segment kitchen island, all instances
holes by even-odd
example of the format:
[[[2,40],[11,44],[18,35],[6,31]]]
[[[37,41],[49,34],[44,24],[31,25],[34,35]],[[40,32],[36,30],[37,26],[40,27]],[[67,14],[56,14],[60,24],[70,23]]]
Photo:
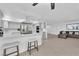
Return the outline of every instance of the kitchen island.
[[[37,40],[38,41],[38,45],[41,45],[42,43],[42,34],[41,33],[37,34],[20,34],[17,33],[13,34],[9,35],[9,34],[2,37],[0,37],[0,55],[3,55],[3,46],[6,44],[14,42],[19,42],[19,51],[20,53],[26,51],[27,50],[28,42],[29,41],[33,40]],[[11,52],[13,50],[12,48]],[[9,50],[8,52],[10,52]]]

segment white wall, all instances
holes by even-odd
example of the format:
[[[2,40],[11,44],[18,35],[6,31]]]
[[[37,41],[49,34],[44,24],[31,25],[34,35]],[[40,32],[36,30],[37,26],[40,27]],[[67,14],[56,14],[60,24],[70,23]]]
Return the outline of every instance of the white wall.
[[[50,25],[52,27],[48,28],[48,33],[57,34],[58,34],[60,30],[62,30],[66,29],[66,24],[73,23],[79,23],[79,4],[75,3],[71,3],[67,4],[69,3],[65,3],[61,4],[63,3],[59,3],[55,5],[57,6],[56,7],[55,10],[51,11],[52,13],[52,15],[49,14],[48,18],[46,15],[46,18],[49,26]]]

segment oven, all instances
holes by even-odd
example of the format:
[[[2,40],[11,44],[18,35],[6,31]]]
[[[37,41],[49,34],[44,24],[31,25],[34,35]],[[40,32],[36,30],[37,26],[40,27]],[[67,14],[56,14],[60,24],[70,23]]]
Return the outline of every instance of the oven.
[[[0,37],[3,37],[3,31],[1,27],[0,30]]]

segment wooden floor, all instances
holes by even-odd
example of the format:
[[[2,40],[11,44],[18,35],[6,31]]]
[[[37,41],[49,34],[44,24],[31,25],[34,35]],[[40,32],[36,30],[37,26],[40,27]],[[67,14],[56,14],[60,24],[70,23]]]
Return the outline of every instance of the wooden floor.
[[[32,51],[32,56],[79,56],[79,39],[73,38],[62,39],[57,37],[56,35],[48,34],[48,39],[47,40],[43,40],[43,44],[39,47],[39,51],[38,52],[35,50]],[[22,56],[29,56],[28,52],[24,52],[24,53],[19,54]]]

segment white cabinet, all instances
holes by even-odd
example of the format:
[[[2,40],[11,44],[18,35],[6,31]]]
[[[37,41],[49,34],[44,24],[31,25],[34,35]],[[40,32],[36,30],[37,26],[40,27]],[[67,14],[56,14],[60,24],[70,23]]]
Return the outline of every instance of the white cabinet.
[[[3,23],[3,27],[6,28],[8,28],[8,21],[4,21]]]
[[[4,20],[0,19],[0,27],[3,27],[3,21]]]

